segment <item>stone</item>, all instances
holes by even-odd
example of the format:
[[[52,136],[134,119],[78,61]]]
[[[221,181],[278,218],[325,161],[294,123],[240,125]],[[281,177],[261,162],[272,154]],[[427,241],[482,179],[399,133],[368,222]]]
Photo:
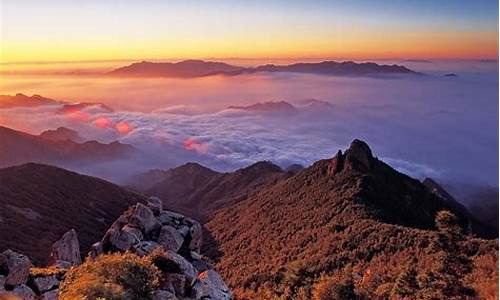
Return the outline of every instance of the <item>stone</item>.
[[[71,263],[66,261],[59,260],[57,261],[52,265],[60,269],[66,270],[70,268],[71,268],[72,264]]]
[[[154,293],[153,298],[153,300],[178,300],[178,299],[174,294],[169,291],[165,290],[158,290]]]
[[[340,150],[338,150],[337,154],[331,159],[328,165],[328,175],[331,176],[341,172],[343,168],[344,156],[343,158],[342,151]]]
[[[159,268],[163,273],[174,274],[181,274],[185,276],[189,285],[193,284],[197,277],[198,273],[195,267],[182,256],[172,251],[165,251],[161,259],[161,264],[166,267],[163,268],[159,266]]]
[[[161,199],[157,197],[149,197],[147,201],[147,207],[150,208],[154,215],[157,216],[160,214],[163,209],[163,204]]]
[[[52,276],[38,277],[33,279],[33,284],[36,289],[39,293],[43,293],[45,292],[53,289],[59,285],[59,281],[55,275],[50,275]]]
[[[170,250],[176,252],[178,252],[182,245],[184,241],[184,239],[182,235],[173,227],[169,225],[166,225],[161,227],[160,233],[158,239],[158,244],[164,247],[165,250]]]
[[[202,228],[200,223],[196,221],[192,220],[192,225],[190,228],[190,234],[191,240],[188,247],[189,250],[194,251],[200,253],[201,246],[202,240]]]
[[[186,282],[188,279],[187,277],[181,274],[167,274],[164,276],[164,280],[170,283],[173,287],[176,296],[182,297],[186,296]]]
[[[21,299],[26,300],[34,300],[36,299],[36,295],[33,290],[30,289],[27,285],[23,284],[16,286],[11,292],[12,294],[20,297]]]
[[[198,273],[204,272],[204,271],[213,269],[213,266],[209,263],[204,260],[199,259],[201,260],[196,260],[192,261],[192,265],[197,269]]]
[[[93,259],[97,258],[99,255],[103,254],[103,246],[102,242],[97,242],[92,245],[90,250],[88,256]]]
[[[5,287],[4,287],[6,279],[6,276],[0,275],[0,291],[6,290],[5,289]]]
[[[231,293],[229,289],[219,274],[213,270],[208,270],[199,274],[198,279],[195,283],[192,288],[192,292],[196,299],[207,299],[228,300],[233,299]]]
[[[8,274],[5,280],[5,286],[14,286],[24,284],[27,282],[29,275],[29,271],[33,266],[30,260],[27,256],[20,254],[8,249],[3,252],[0,256],[0,267],[7,270]]]
[[[174,212],[168,211],[162,211],[158,217],[159,220],[162,225],[170,225],[176,227],[177,227],[181,224],[185,217],[182,215]]]
[[[121,229],[113,228],[108,230],[107,234],[109,243],[115,248],[121,251],[125,251],[130,250],[133,245],[140,242],[142,238],[142,234],[140,229],[126,225]]]
[[[55,289],[42,294],[40,297],[40,300],[57,300],[58,298],[58,294],[59,290],[57,289]]]
[[[56,241],[52,246],[51,253],[49,259],[49,265],[53,264],[59,260],[66,261],[74,265],[78,265],[82,263],[79,244],[77,235],[76,230],[72,229],[65,233],[60,240]]]
[[[142,241],[137,244],[133,246],[133,252],[140,256],[148,255],[149,254],[155,249],[160,246],[159,245],[159,244],[153,241]]]
[[[161,225],[154,215],[152,211],[146,206],[138,202],[129,217],[128,225],[134,227],[141,229],[145,235],[151,234],[154,230],[159,229]]]
[[[349,149],[345,152],[345,162],[350,170],[351,169],[356,170],[364,172],[370,170],[372,164],[373,158],[374,160],[371,150],[367,144],[360,140],[356,139],[351,142]]]

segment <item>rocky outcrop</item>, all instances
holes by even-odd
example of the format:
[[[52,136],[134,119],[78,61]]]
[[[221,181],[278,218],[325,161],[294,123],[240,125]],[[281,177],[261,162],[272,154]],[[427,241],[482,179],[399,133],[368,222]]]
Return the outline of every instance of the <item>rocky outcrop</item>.
[[[88,258],[93,259],[101,254],[108,253],[129,251],[141,256],[151,254],[162,275],[159,287],[154,296],[154,300],[199,299],[210,299],[219,300],[232,299],[232,294],[218,273],[214,271],[212,265],[203,259],[200,253],[202,237],[202,228],[199,222],[174,212],[163,210],[161,201],[157,198],[150,198],[147,205],[138,203],[129,209],[115,221],[105,234],[101,241],[94,244]],[[25,299],[36,299],[53,300],[58,299],[58,289],[68,269],[81,263],[80,249],[76,231],[72,229],[64,234],[61,238],[52,245],[48,268],[34,268],[28,257],[10,250],[4,251],[0,256],[0,295],[13,295]]]
[[[202,259],[200,252],[202,237],[202,228],[199,222],[180,214],[163,209],[160,201],[152,196],[146,205],[139,203],[129,209],[113,223],[100,242],[94,244],[89,255],[90,259],[104,253],[121,252],[129,251],[141,256],[151,254],[155,249],[160,250],[161,255],[154,253],[154,259],[162,274],[160,288],[155,294],[155,300],[186,298],[195,299],[232,299],[232,294],[218,273],[213,270],[211,264]]]
[[[72,229],[65,233],[62,238],[53,244],[52,249],[49,260],[49,264],[57,264],[58,261],[64,261],[69,263],[72,265],[77,265],[81,264],[80,246],[78,240],[76,230]]]
[[[52,252],[50,256],[51,266],[44,268],[35,268],[28,257],[10,250],[4,251],[0,256],[0,296],[5,295],[16,296],[28,300],[32,299],[51,300],[58,299],[58,289],[60,281],[64,279],[64,275],[67,269],[74,265],[81,264],[80,251],[76,231],[73,229],[64,234],[61,239],[55,242],[52,247]]]

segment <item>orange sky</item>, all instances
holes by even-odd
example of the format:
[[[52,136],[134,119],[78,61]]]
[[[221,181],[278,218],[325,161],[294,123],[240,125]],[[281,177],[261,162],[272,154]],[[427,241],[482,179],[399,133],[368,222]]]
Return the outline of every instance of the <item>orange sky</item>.
[[[0,62],[104,60],[115,59],[135,60],[150,59],[221,58],[342,58],[346,59],[421,58],[496,58],[498,54],[498,27],[497,6],[491,1],[480,1],[474,6],[462,1],[433,3],[428,1],[412,1],[407,5],[384,1],[361,1],[356,5],[348,4],[343,1],[292,1],[288,4],[279,1],[268,4],[260,1],[250,4],[238,1],[222,1],[210,5],[204,2],[169,1],[168,5],[160,1],[145,1],[143,5],[128,1],[87,1],[81,4],[76,1],[16,0],[6,0],[1,2]]]

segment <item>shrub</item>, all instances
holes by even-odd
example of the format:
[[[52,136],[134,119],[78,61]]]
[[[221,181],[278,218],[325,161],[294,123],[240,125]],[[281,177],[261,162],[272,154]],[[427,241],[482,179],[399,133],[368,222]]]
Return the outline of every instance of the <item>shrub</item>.
[[[326,277],[322,277],[319,281],[314,287],[313,292],[313,300],[330,300],[353,299],[362,299],[355,293],[355,286],[351,274],[340,274],[336,276]]]
[[[144,299],[142,300],[152,299],[153,293],[157,287],[160,275],[158,270],[147,257],[140,257],[134,254],[128,253],[114,253],[116,254],[103,255],[94,260],[90,260],[79,266],[69,270],[63,283],[60,290],[60,300],[79,299],[105,299],[109,300]]]

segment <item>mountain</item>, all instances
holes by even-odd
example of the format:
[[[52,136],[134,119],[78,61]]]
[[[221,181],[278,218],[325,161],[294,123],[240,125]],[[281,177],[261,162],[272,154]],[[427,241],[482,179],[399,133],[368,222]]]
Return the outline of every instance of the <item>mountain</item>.
[[[39,136],[45,139],[53,141],[61,141],[70,140],[77,143],[81,143],[84,141],[77,131],[64,127],[58,127],[57,129],[53,130],[47,130],[41,133]]]
[[[35,94],[30,97],[20,93],[19,93],[14,96],[6,95],[0,95],[0,108],[23,107],[34,107],[38,106],[47,105],[61,104],[61,102],[48,98],[43,97]]]
[[[325,61],[317,63],[298,63],[286,65],[278,65],[268,64],[255,67],[242,67],[230,65],[222,62],[216,62],[197,60],[187,60],[175,63],[166,63],[140,62],[116,69],[107,74],[111,76],[128,77],[173,77],[188,78],[215,75],[235,75],[266,72],[271,73],[279,72],[313,74],[335,76],[363,76],[408,74],[409,75],[420,75],[422,74],[399,65],[380,65],[372,62],[358,63],[350,61],[339,62],[331,61]]]
[[[499,207],[499,192],[497,188],[485,188],[481,190],[476,192],[475,192],[467,197],[466,201],[469,203],[468,207],[471,214],[476,218],[482,221],[489,226],[496,229],[497,236],[498,236],[499,214],[498,215]]]
[[[55,241],[65,232],[73,228],[78,232],[83,253],[87,253],[92,243],[96,242],[117,217],[130,205],[139,202],[145,202],[144,197],[113,184],[97,178],[82,175],[52,166],[29,163],[23,165],[0,169],[0,232],[0,252],[8,248],[29,255],[36,264],[44,264],[49,257],[50,245]]]
[[[132,177],[128,185],[148,195],[160,197],[165,207],[202,221],[206,221],[213,212],[223,207],[229,206],[245,198],[257,189],[275,182],[290,175],[279,167],[269,162],[262,161],[230,173],[220,173],[195,163],[190,163],[165,171],[155,170]],[[146,185],[137,184],[142,182]]]
[[[496,241],[481,240],[454,232],[467,232],[469,220],[466,215],[456,210],[444,200],[427,189],[422,183],[395,170],[375,157],[366,143],[355,139],[345,153],[339,152],[331,159],[319,161],[295,175],[264,186],[232,206],[221,209],[205,224],[210,237],[205,242],[205,253],[217,261],[216,267],[235,292],[238,299],[337,299],[316,296],[322,293],[326,295],[335,290],[349,290],[353,296],[344,299],[357,299],[362,296],[368,299],[388,299],[394,291],[397,278],[405,275],[405,268],[414,268],[416,274],[427,281],[414,290],[419,293],[438,293],[437,282],[432,276],[445,276],[445,258],[467,271],[471,259],[476,265],[469,273],[450,275],[458,281],[480,293],[486,291],[489,287],[498,289],[498,245]],[[456,253],[468,256],[459,261]],[[445,213],[437,213],[443,210],[451,211],[455,216]],[[409,257],[416,260],[410,264]]]
[[[290,114],[297,113],[298,110],[291,104],[285,101],[270,101],[268,102],[256,103],[251,105],[245,106],[229,106],[228,109],[242,110],[245,111],[263,113],[279,113]]]
[[[197,60],[187,60],[175,63],[155,63],[143,61],[113,70],[108,74],[112,76],[122,76],[126,77],[130,76],[135,77],[178,77],[183,78],[198,77],[221,74],[238,71],[242,69],[241,67],[233,66],[225,63]]]
[[[129,145],[118,142],[114,142],[107,144],[100,143],[96,141],[87,141],[83,143],[77,143],[71,140],[60,140],[56,141],[46,138],[47,134],[46,132],[45,137],[28,134],[5,127],[0,126],[0,163],[0,167],[10,166],[30,162],[35,162],[68,166],[77,166],[83,164],[89,164],[112,160],[124,159],[136,152],[135,148]]]

